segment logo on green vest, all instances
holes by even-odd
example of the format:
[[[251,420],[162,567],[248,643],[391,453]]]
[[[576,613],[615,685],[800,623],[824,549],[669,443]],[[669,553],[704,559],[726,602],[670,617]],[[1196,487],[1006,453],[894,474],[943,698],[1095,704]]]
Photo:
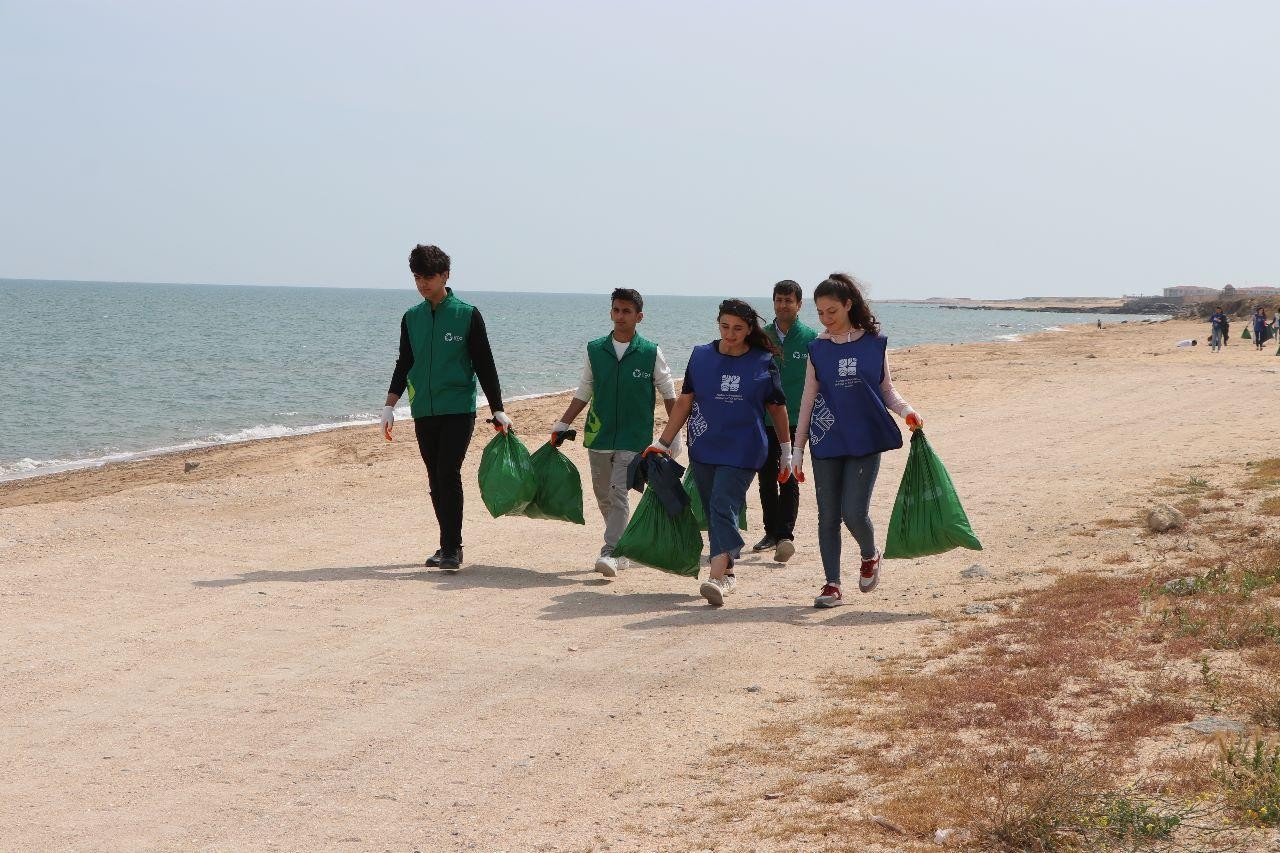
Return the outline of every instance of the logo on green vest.
[[[633,378],[640,379],[648,379],[652,378],[652,374],[647,372],[642,371],[639,369],[635,369],[632,374]]]
[[[446,342],[451,342],[464,340],[462,335],[456,335],[450,332],[445,332],[442,339]]]

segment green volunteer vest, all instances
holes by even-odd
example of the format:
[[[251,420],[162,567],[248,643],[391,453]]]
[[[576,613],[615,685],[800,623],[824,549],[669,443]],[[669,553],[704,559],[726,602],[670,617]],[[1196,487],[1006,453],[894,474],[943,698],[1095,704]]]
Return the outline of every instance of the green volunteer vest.
[[[793,431],[797,425],[806,376],[809,354],[807,345],[818,337],[816,331],[797,320],[792,326],[784,342],[780,340],[774,322],[765,327],[766,334],[782,348],[782,357],[774,357],[780,370],[783,389],[787,402],[789,424]]]
[[[404,317],[415,362],[408,373],[407,390],[413,418],[445,414],[474,413],[476,409],[476,378],[468,350],[468,337],[474,307],[453,295],[452,289],[446,288],[448,294],[434,311],[429,301],[425,301],[407,311]]]
[[[620,360],[617,356],[611,334],[592,341],[586,346],[593,379],[593,393],[585,424],[583,446],[599,450],[621,450],[641,452],[653,441],[655,394],[653,378],[657,354],[657,346],[637,333]]]

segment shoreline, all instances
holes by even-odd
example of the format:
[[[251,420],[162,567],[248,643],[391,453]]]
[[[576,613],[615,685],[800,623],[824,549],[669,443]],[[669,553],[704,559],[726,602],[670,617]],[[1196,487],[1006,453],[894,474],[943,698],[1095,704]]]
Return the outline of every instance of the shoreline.
[[[278,434],[264,435],[247,435],[241,438],[230,437],[220,440],[198,440],[137,451],[130,451],[83,459],[53,462],[47,464],[37,463],[40,467],[24,472],[0,473],[0,490],[5,484],[28,481],[34,479],[94,470],[164,457],[244,444],[294,438],[352,428],[375,425],[381,422],[376,419],[360,419],[294,427],[284,427],[280,425],[257,425],[239,430],[230,436],[235,436],[259,430],[281,429]],[[517,402],[559,396],[575,389],[523,395],[508,398],[503,402]],[[397,421],[410,418],[408,405],[396,406]],[[476,412],[487,411],[488,403],[478,403]],[[27,460],[21,459],[9,464],[16,465]]]
[[[8,485],[90,471],[101,471],[109,468],[181,455],[199,454],[212,449],[279,440],[370,426],[378,423],[378,419],[359,419],[293,427],[271,424],[259,424],[237,430],[229,436],[237,436],[259,430],[280,430],[269,435],[247,435],[241,438],[232,437],[221,440],[195,439],[175,444],[133,451],[125,451],[80,459],[36,462],[36,466],[25,470],[0,473],[0,493]],[[1057,334],[1075,327],[1090,328],[1089,323],[1047,328],[1039,331],[999,334],[989,340],[958,343],[936,342],[889,348],[889,352],[917,351],[924,347],[967,347],[979,345],[1022,343],[1037,335]],[[510,397],[505,402],[518,402],[558,396],[572,392],[574,388]],[[408,405],[399,405],[396,410],[397,421],[408,418]],[[1166,322],[1170,317],[1157,320],[1139,320],[1135,324]],[[7,464],[15,466],[27,461],[29,456]],[[1052,313],[1087,313],[1053,309]],[[479,404],[476,411],[487,411],[487,404]],[[932,304],[927,302],[904,302],[903,304]],[[972,307],[968,306],[938,306],[943,307]]]

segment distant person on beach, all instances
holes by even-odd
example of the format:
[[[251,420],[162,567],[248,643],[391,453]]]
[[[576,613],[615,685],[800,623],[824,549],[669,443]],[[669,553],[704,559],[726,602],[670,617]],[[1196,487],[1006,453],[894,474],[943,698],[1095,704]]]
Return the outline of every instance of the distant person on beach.
[[[812,446],[820,552],[826,581],[813,606],[827,608],[842,605],[841,580],[842,524],[853,535],[860,549],[859,591],[869,593],[878,585],[882,560],[868,511],[883,452],[903,447],[902,433],[888,411],[901,415],[913,431],[923,426],[923,421],[894,388],[887,359],[887,343],[857,281],[847,274],[833,273],[814,290],[814,300],[824,331],[810,346],[810,356],[792,459],[792,477],[803,479],[803,457],[806,443]]]
[[[430,495],[439,528],[439,548],[425,563],[448,572],[457,572],[463,563],[463,492],[460,470],[476,423],[476,378],[485,392],[496,431],[510,430],[512,422],[504,412],[498,374],[484,322],[479,310],[458,298],[446,284],[450,275],[450,257],[439,248],[418,244],[409,255],[409,266],[417,289],[424,301],[405,312],[401,320],[399,352],[383,410],[382,425],[386,439],[391,441],[395,406],[407,387],[418,446],[427,469]]]
[[[1210,342],[1211,351],[1217,352],[1225,340],[1229,324],[1225,314],[1223,312],[1221,306],[1217,306],[1213,315],[1210,318],[1211,329]]]
[[[674,379],[660,347],[638,334],[635,327],[643,320],[643,298],[635,289],[617,288],[611,294],[612,333],[587,343],[579,386],[567,409],[551,429],[551,442],[558,447],[579,413],[589,405],[582,443],[588,450],[593,487],[598,507],[605,522],[604,543],[594,568],[607,578],[616,576],[619,564],[612,554],[627,525],[630,513],[627,476],[629,463],[650,444],[654,431],[654,403],[660,394],[669,417],[675,403]],[[679,448],[673,448],[673,455],[679,456]]]
[[[644,453],[668,453],[681,429],[686,423],[691,466],[708,524],[710,547],[710,570],[708,580],[700,585],[700,594],[711,604],[719,607],[736,587],[733,555],[744,546],[737,524],[752,479],[764,465],[770,449],[764,426],[767,417],[780,441],[780,459],[791,459],[791,439],[781,375],[775,358],[781,352],[764,331],[758,313],[743,300],[731,299],[721,302],[718,312],[720,339],[694,348],[689,359],[681,392],[662,434]]]
[[[773,287],[774,320],[763,329],[781,352],[776,358],[787,403],[789,433],[794,435],[808,362],[808,345],[817,335],[816,331],[798,319],[802,301],[802,289],[796,281],[783,280]],[[766,421],[765,428],[770,450],[764,466],[758,473],[758,488],[763,517],[764,537],[752,547],[754,553],[774,549],[774,560],[785,563],[795,554],[794,529],[798,514],[799,500],[799,484],[792,477],[779,484],[778,475],[789,463],[789,459],[781,460],[781,443],[772,425]]]
[[[1261,351],[1268,336],[1268,322],[1263,308],[1258,306],[1252,318],[1252,326],[1253,338],[1255,345],[1255,349]]]

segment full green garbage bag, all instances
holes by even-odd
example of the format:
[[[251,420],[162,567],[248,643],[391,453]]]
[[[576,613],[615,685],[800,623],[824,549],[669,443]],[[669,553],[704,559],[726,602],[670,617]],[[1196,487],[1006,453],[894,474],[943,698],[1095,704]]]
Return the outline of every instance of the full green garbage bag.
[[[537,491],[537,483],[527,449],[511,430],[499,431],[485,448],[482,455],[478,476],[482,500],[493,517],[522,513],[528,503],[534,499]]]
[[[572,461],[549,441],[531,455],[530,460],[537,485],[535,496],[523,512],[529,517],[565,521],[581,525],[585,523],[583,513],[583,493],[580,473]]]
[[[938,554],[960,547],[982,551],[982,546],[972,529],[948,473],[921,430],[917,430],[912,434],[909,454],[890,520],[884,557],[902,559]]]
[[[1251,339],[1251,335],[1250,330],[1246,327],[1243,331],[1242,336],[1241,334],[1242,339]]]
[[[682,481],[683,486],[690,499],[690,505],[700,531],[708,531],[708,525],[696,481],[693,474],[692,467],[690,467]],[[746,504],[740,511],[738,525],[741,530],[747,530]]]
[[[700,566],[703,540],[692,511],[688,505],[676,516],[669,515],[655,495],[652,487],[647,487],[627,527],[613,552],[613,557],[625,557],[648,566],[688,577],[697,577]]]

